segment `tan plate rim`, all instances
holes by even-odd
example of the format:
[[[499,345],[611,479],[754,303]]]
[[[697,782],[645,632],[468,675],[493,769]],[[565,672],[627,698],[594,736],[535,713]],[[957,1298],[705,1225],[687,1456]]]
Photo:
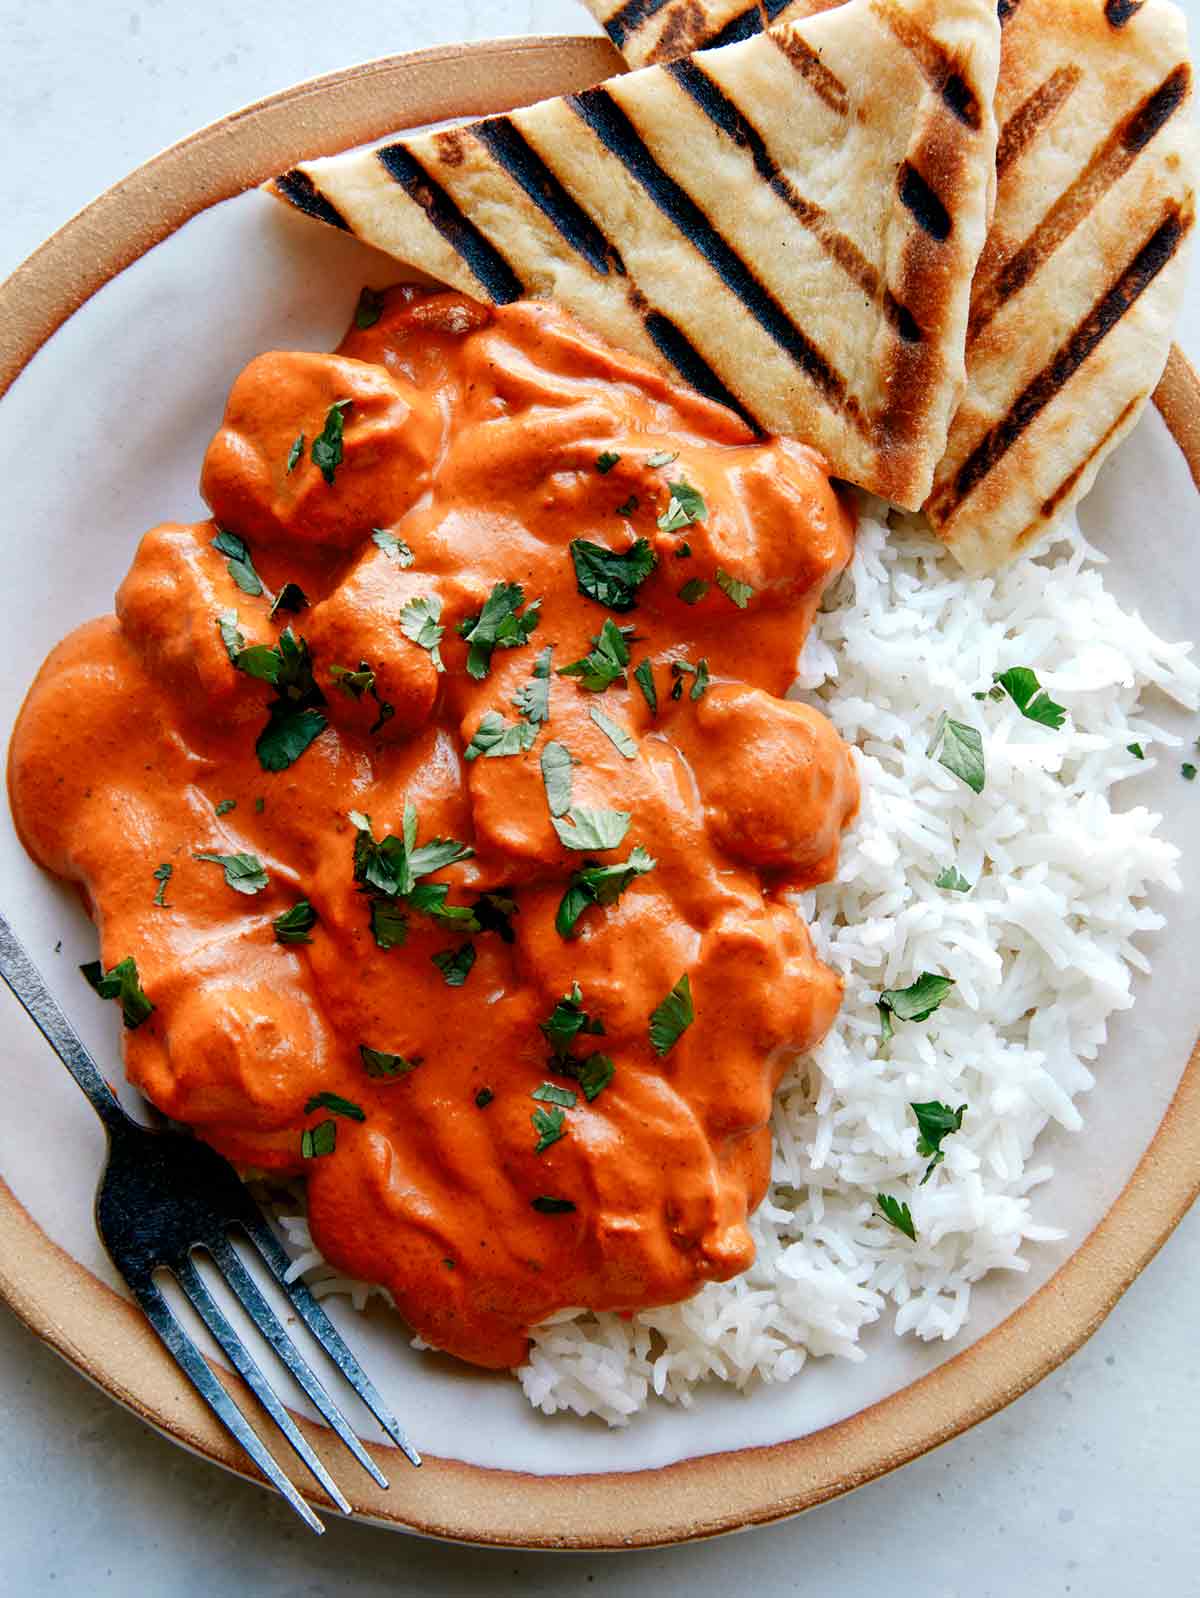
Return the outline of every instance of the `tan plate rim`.
[[[1054,1369],[1091,1334],[1170,1233],[1200,1190],[1200,1052],[1198,1045],[1153,1141],[1109,1213],[1050,1282],[990,1334],[918,1382],[839,1423],[797,1441],[700,1457],[652,1471],[550,1477],[495,1470],[428,1456],[423,1470],[413,1472],[390,1448],[373,1450],[393,1481],[389,1493],[368,1485],[323,1428],[300,1422],[363,1518],[440,1537],[482,1544],[575,1549],[614,1549],[664,1545],[779,1520],[849,1491],[917,1457],[997,1411]],[[621,69],[607,40],[574,37],[493,41],[381,59],[294,87],[207,127],[144,165],[67,223],[0,286],[0,397],[49,336],[97,289],[198,212],[303,159],[378,137],[392,129],[502,109],[583,86]],[[240,1474],[259,1479],[182,1377],[140,1313],[51,1241],[0,1179],[0,1294],[38,1336],[109,1394],[178,1442]],[[1154,397],[1200,488],[1200,379],[1176,349]],[[234,1377],[221,1377],[242,1402],[254,1404]]]

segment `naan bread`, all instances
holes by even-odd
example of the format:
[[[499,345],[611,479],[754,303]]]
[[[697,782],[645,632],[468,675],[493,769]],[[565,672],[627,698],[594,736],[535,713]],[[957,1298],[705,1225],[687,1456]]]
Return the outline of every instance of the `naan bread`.
[[[795,434],[823,451],[834,471],[909,509],[926,499],[965,380],[963,354],[970,281],[984,240],[997,137],[992,110],[1000,40],[993,0],[850,0],[838,9],[713,52],[620,77],[591,90],[464,126],[304,164],[274,181],[276,195],[472,295],[502,303],[525,295],[553,299],[622,348],[669,367],[767,432]]]
[[[1132,427],[1161,376],[1186,276],[1186,248],[1193,225],[1197,136],[1189,121],[1192,80],[1183,14],[1164,0],[999,0],[1003,34],[996,111],[1000,132],[996,216],[974,283],[967,349],[968,385],[925,511],[936,530],[970,569],[987,569],[1026,545],[1088,490],[1102,461]],[[841,0],[795,0],[782,8],[727,0],[585,1],[633,67],[753,35],[766,17],[783,23],[828,11]]]

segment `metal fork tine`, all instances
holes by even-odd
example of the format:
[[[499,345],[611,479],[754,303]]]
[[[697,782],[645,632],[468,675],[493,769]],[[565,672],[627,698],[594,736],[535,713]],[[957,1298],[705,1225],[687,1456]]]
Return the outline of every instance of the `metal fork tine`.
[[[179,1284],[234,1367],[251,1388],[260,1403],[283,1433],[289,1444],[340,1510],[347,1515],[351,1512],[350,1505],[267,1382],[257,1364],[224,1314],[211,1295],[192,1259],[188,1256],[172,1267]]]
[[[131,1281],[131,1287],[149,1321],[181,1368],[232,1435],[299,1516],[318,1534],[324,1534],[325,1527],[278,1465],[212,1371],[192,1340],[179,1323],[159,1290],[151,1283],[140,1285]]]
[[[386,1489],[389,1483],[355,1434],[347,1421],[301,1353],[228,1240],[223,1239],[206,1245],[228,1284],[267,1340],[312,1402],[351,1453],[379,1485]]]
[[[266,1222],[257,1217],[239,1216],[239,1221],[314,1336],[376,1417],[380,1424],[414,1466],[421,1466],[421,1457],[408,1440],[400,1424],[363,1370],[327,1314],[303,1282],[286,1280],[292,1262]]]

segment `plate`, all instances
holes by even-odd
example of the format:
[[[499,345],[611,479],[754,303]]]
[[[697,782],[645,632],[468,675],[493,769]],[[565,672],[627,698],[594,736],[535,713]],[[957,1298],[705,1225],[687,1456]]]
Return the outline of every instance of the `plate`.
[[[600,1549],[664,1544],[768,1522],[813,1506],[890,1471],[996,1411],[1054,1368],[1088,1336],[1164,1240],[1200,1187],[1200,990],[1200,861],[1184,856],[1184,893],[1169,907],[1169,930],[1147,941],[1155,972],[1139,984],[1138,1008],[1113,1022],[1081,1138],[1046,1132],[1043,1145],[1056,1164],[1054,1219],[1069,1229],[1068,1242],[1037,1248],[1028,1276],[983,1284],[969,1334],[952,1345],[913,1345],[872,1327],[865,1363],[812,1362],[796,1383],[746,1393],[705,1390],[690,1411],[660,1407],[624,1431],[530,1411],[513,1382],[414,1351],[390,1314],[337,1317],[427,1456],[420,1473],[379,1455],[394,1483],[388,1493],[358,1484],[357,1473],[295,1396],[293,1408],[365,1519],[443,1537],[490,1544]],[[4,541],[11,618],[0,641],[0,725],[6,738],[24,689],[49,646],[75,623],[107,609],[141,531],[161,520],[199,517],[198,466],[235,372],[260,349],[333,346],[363,285],[395,281],[396,264],[247,190],[288,164],[398,129],[502,109],[585,86],[621,68],[609,44],[591,37],[500,41],[385,59],[299,86],[221,121],[148,163],[74,219],[0,287],[0,419],[7,442]],[[0,1138],[0,1293],[38,1335],[108,1393],[177,1441],[232,1470],[253,1475],[119,1288],[93,1231],[90,1202],[103,1142],[91,1113],[6,992],[0,1002],[6,1087]],[[1165,636],[1187,636],[1200,568],[1200,382],[1176,352],[1150,411],[1103,472],[1080,517],[1110,561],[1108,582]],[[117,1072],[117,1018],[89,1000],[74,967],[94,955],[94,934],[73,896],[35,870],[7,828],[0,829],[0,899],[92,1049]],[[1169,761],[1129,782],[1124,799],[1163,811],[1165,834],[1184,842],[1200,799]],[[1155,719],[1193,738],[1197,728],[1155,705]]]

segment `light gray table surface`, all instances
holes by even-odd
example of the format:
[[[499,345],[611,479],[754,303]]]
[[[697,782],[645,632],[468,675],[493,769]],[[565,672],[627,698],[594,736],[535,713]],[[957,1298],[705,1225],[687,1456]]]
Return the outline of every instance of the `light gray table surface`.
[[[624,1594],[826,1593],[931,1598],[1040,1598],[1044,1594],[1188,1598],[1200,1591],[1200,1215],[1193,1212],[1083,1350],[1030,1394],[989,1422],[887,1480],[788,1524],[689,1548],[615,1556],[547,1556],[460,1549],[336,1521],[318,1542],[271,1496],[183,1453],[92,1389],[0,1308],[0,1595],[124,1594],[314,1598],[328,1594],[521,1592],[568,1595],[604,1588]],[[514,0],[500,8],[468,0],[316,3],[312,0],[42,0],[37,6],[0,0],[0,277],[79,207],[163,146],[228,111],[298,80],[381,54],[507,33],[590,31],[574,0]],[[1200,358],[1200,300],[1195,269],[1180,341]],[[1200,0],[1185,0],[1195,35],[1200,28]]]

